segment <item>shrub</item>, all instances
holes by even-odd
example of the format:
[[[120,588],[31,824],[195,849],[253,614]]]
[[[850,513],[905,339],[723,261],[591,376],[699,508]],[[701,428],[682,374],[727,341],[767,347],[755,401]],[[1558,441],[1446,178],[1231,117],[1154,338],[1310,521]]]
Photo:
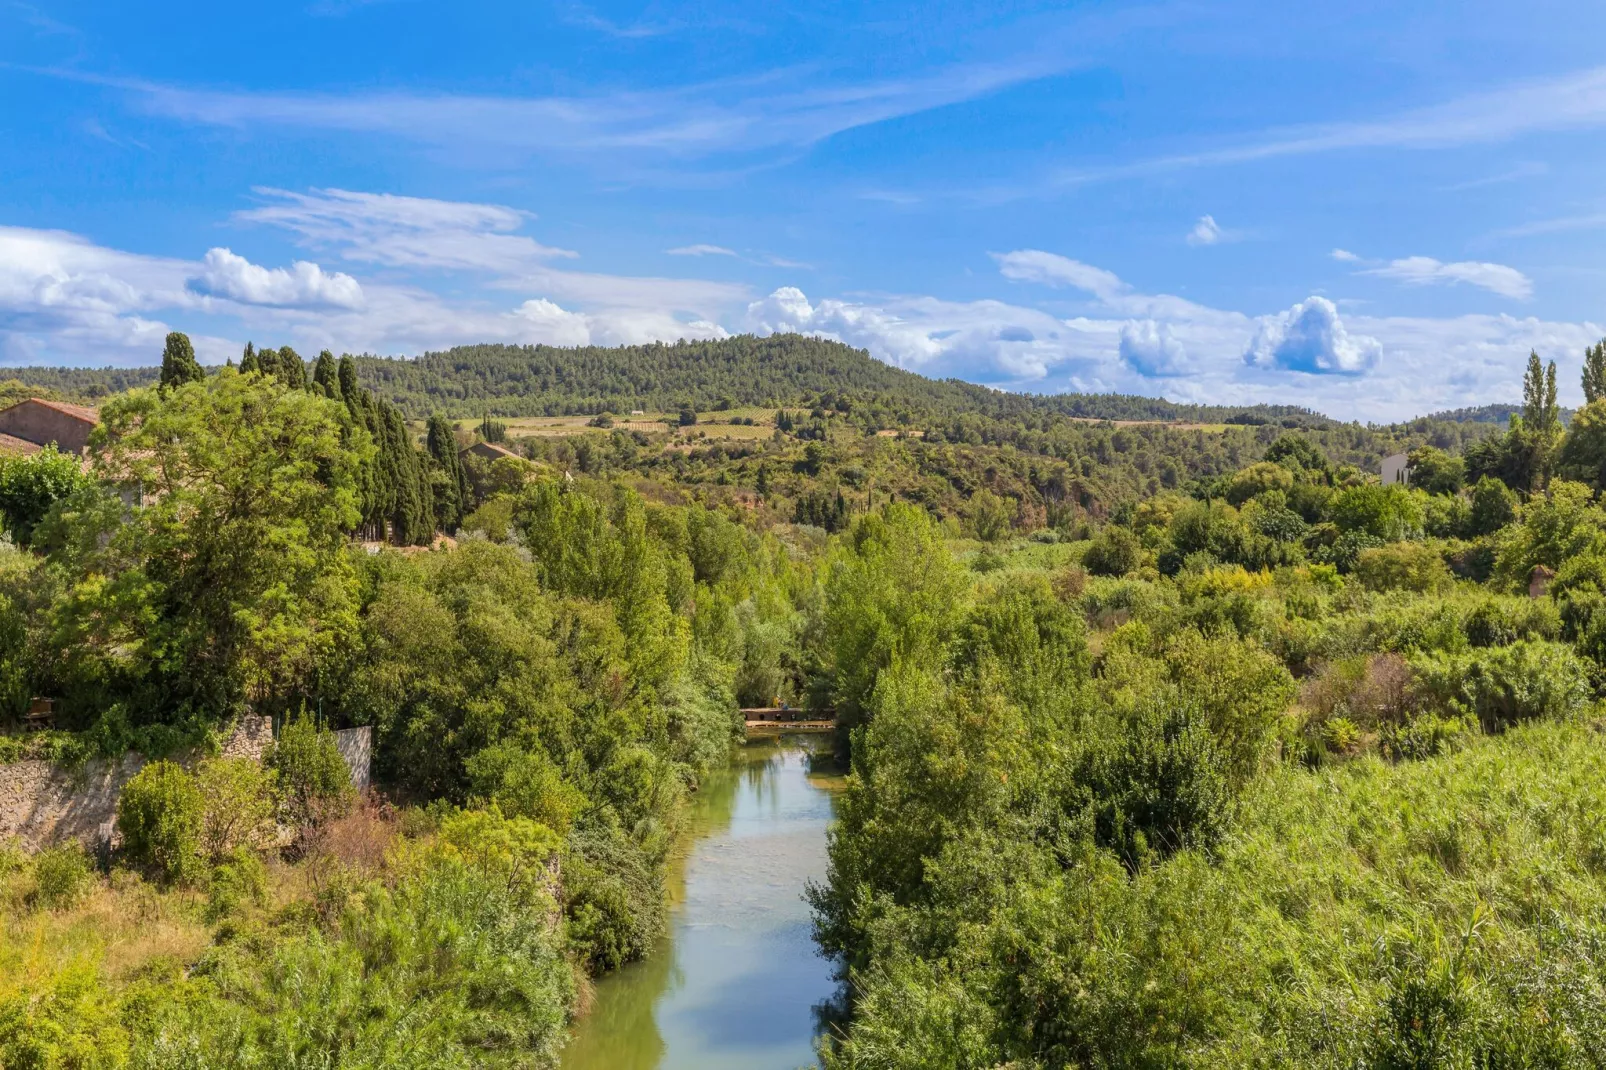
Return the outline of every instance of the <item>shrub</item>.
[[[1415,537],[1421,533],[1423,518],[1419,504],[1404,487],[1397,484],[1386,486],[1367,484],[1346,488],[1335,495],[1328,504],[1328,517],[1341,531],[1364,533],[1382,542],[1397,541]]]
[[[1411,661],[1424,695],[1449,714],[1474,713],[1487,731],[1497,731],[1523,721],[1542,719],[1558,720],[1577,715],[1586,707],[1590,694],[1588,670],[1568,646],[1550,642],[1525,640],[1505,647],[1472,650],[1464,654],[1419,656]]]
[[[261,859],[249,847],[239,846],[232,851],[227,860],[213,867],[208,883],[208,898],[206,913],[208,920],[215,922],[230,916],[248,901],[259,905],[265,902],[267,893],[267,871]]]
[[[1070,788],[1062,797],[1091,822],[1097,844],[1114,850],[1131,869],[1190,847],[1208,848],[1216,842],[1230,825],[1235,794],[1224,770],[1227,756],[1199,713],[1184,706],[1155,704],[1135,712],[1126,722],[1093,742],[1074,765]]]
[[[198,873],[204,810],[204,801],[193,777],[174,762],[158,761],[145,766],[125,786],[118,802],[117,825],[122,837],[122,848],[136,864],[146,867],[165,880],[188,881]]]
[[[354,798],[349,769],[339,752],[332,732],[318,729],[306,716],[287,723],[264,757],[264,764],[275,773],[290,820],[299,827],[309,827],[344,813],[348,810]]]
[[[1363,550],[1359,553],[1355,567],[1355,575],[1368,588],[1379,591],[1402,590],[1424,593],[1443,589],[1453,583],[1453,577],[1437,551],[1428,545],[1417,543],[1396,543],[1387,546]]]
[[[273,774],[257,762],[247,758],[219,758],[203,762],[196,771],[196,782],[204,801],[202,845],[210,860],[219,861],[242,847],[258,846],[271,833],[275,806]]]
[[[1505,646],[1523,639],[1555,639],[1560,635],[1562,621],[1556,603],[1550,600],[1521,597],[1493,596],[1480,603],[1468,616],[1465,627],[1468,642],[1475,647]]]
[[[1264,461],[1252,465],[1236,473],[1228,484],[1225,496],[1230,503],[1236,506],[1268,492],[1280,492],[1284,494],[1292,489],[1294,481],[1292,472],[1287,468],[1271,461]]]
[[[76,904],[89,893],[93,880],[93,874],[89,860],[80,846],[74,843],[44,850],[35,858],[34,869],[35,886],[34,897],[36,904],[48,910],[66,909]]]
[[[1142,548],[1136,536],[1128,529],[1115,525],[1108,525],[1099,533],[1085,552],[1083,564],[1087,571],[1097,575],[1112,576],[1121,576],[1136,569],[1141,562]]]
[[[563,779],[561,772],[542,749],[525,749],[512,741],[504,741],[480,751],[468,759],[466,766],[472,791],[477,797],[494,803],[509,816],[529,818],[561,833],[567,832],[574,818],[586,802],[583,793]]]

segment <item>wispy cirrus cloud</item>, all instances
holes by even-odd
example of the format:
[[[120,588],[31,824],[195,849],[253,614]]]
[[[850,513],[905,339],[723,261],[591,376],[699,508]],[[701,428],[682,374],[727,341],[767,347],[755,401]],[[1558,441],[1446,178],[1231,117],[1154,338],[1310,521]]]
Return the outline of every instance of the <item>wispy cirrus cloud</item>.
[[[1482,143],[1497,143],[1531,133],[1606,126],[1606,67],[1595,67],[1557,77],[1519,82],[1494,90],[1470,94],[1457,99],[1380,118],[1335,122],[1270,130],[1234,143],[1187,153],[1168,154],[1106,167],[1061,170],[1052,180],[1056,185],[1072,185],[1181,169],[1257,162],[1279,158],[1373,148],[1430,149]]]
[[[290,231],[311,247],[337,249],[348,259],[399,267],[421,267],[509,272],[551,259],[577,257],[575,252],[545,245],[517,232],[531,219],[528,213],[498,205],[448,201],[332,189],[312,189],[305,194],[260,186],[254,192],[265,201],[261,206],[236,213],[236,220],[273,225]]]
[[[279,127],[297,130],[373,134],[446,149],[468,158],[523,158],[538,152],[611,153],[699,158],[790,148],[803,149],[845,131],[974,99],[1071,70],[1082,61],[1062,50],[1048,48],[1004,61],[964,63],[909,77],[821,84],[818,70],[782,69],[750,77],[666,88],[564,96],[522,96],[409,91],[283,92],[204,88],[54,69],[36,73],[120,89],[143,110],[185,122],[230,127]]]
[[[739,255],[733,250],[720,246],[709,244],[693,244],[665,250],[666,255],[698,257],[712,255],[734,257]]]

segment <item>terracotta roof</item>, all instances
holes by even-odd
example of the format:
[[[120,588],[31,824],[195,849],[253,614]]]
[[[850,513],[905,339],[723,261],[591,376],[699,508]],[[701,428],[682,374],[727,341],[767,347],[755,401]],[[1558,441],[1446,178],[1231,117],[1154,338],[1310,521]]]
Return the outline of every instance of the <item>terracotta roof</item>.
[[[7,434],[0,433],[0,453],[28,455],[38,452],[43,448],[38,444]]]
[[[91,425],[99,424],[98,409],[38,398],[30,398],[29,401],[52,409]]]
[[[488,451],[499,456],[517,459],[523,459],[519,454],[501,445],[482,441],[470,445],[460,450],[460,454],[474,452],[483,454]]]

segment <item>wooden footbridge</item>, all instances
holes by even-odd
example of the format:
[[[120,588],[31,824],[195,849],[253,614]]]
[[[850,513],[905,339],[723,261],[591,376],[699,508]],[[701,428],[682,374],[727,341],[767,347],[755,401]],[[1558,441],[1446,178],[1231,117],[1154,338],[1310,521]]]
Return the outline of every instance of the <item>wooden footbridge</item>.
[[[835,727],[834,710],[812,711],[783,705],[774,707],[742,708],[746,730],[750,733],[757,731],[829,731]]]

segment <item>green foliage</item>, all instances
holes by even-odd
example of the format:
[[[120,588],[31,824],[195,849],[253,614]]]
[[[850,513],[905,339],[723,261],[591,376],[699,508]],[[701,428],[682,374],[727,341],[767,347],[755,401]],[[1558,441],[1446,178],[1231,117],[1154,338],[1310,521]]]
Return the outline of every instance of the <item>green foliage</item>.
[[[1328,516],[1342,532],[1363,534],[1386,543],[1417,537],[1421,534],[1422,518],[1420,507],[1405,488],[1398,484],[1389,485],[1363,484],[1342,490],[1328,503]]]
[[[1502,536],[1497,565],[1498,574],[1509,586],[1526,588],[1531,571],[1540,564],[1554,571],[1570,560],[1591,556],[1606,550],[1606,513],[1593,500],[1593,492],[1583,484],[1558,480],[1552,484],[1547,495],[1531,500],[1523,510],[1521,523],[1506,529]]]
[[[830,642],[824,669],[831,681],[831,694],[841,721],[850,726],[862,720],[881,671],[897,660],[934,655],[946,640],[963,585],[962,575],[929,516],[917,508],[897,503],[859,519],[827,567],[825,623]]]
[[[95,879],[89,860],[77,842],[42,850],[34,860],[34,903],[47,910],[59,910],[72,907],[89,894]]]
[[[260,846],[271,835],[276,808],[276,779],[271,771],[251,758],[211,758],[200,763],[194,774],[203,802],[201,848],[209,859],[216,862],[241,850]]]
[[[342,814],[351,806],[354,794],[349,769],[339,752],[332,732],[320,729],[304,714],[287,722],[263,758],[263,765],[273,773],[278,790],[282,793],[288,818],[293,824],[304,827],[320,824]],[[244,792],[256,785],[236,784]]]
[[[1518,641],[1505,646],[1481,649],[1459,654],[1424,655],[1412,660],[1419,688],[1429,701],[1452,712],[1467,711],[1476,715],[1487,731],[1497,731],[1521,722],[1540,719],[1563,720],[1578,716],[1588,705],[1590,694],[1588,671],[1571,649],[1562,644],[1538,641]]]
[[[168,389],[204,379],[205,373],[197,361],[188,335],[173,331],[166,336],[159,379],[160,387]]]
[[[1432,495],[1455,495],[1461,490],[1465,477],[1465,465],[1462,459],[1433,446],[1421,446],[1408,453],[1408,463],[1410,467],[1410,485]]]
[[[1475,536],[1492,535],[1516,519],[1518,502],[1516,495],[1501,481],[1486,475],[1475,484],[1472,495],[1468,534]]]
[[[1606,398],[1602,398],[1575,412],[1557,456],[1557,474],[1562,478],[1587,484],[1598,490],[1606,484]]]
[[[1285,494],[1293,488],[1294,477],[1289,468],[1270,459],[1245,468],[1234,475],[1227,486],[1226,497],[1230,504],[1238,506],[1251,499],[1257,498],[1268,492],[1276,491]]]
[[[1606,339],[1586,348],[1582,377],[1582,385],[1587,405],[1606,398]]]
[[[261,906],[267,901],[269,875],[261,859],[249,846],[240,845],[233,848],[212,867],[207,882],[207,904],[205,913],[208,919],[215,922],[224,920],[236,914],[247,904]]]
[[[1107,576],[1121,576],[1133,571],[1142,563],[1142,547],[1137,538],[1130,530],[1117,525],[1106,525],[1085,552],[1082,565],[1092,574]]]
[[[1453,578],[1440,553],[1434,547],[1421,543],[1395,543],[1387,546],[1363,550],[1358,556],[1355,567],[1356,578],[1370,589],[1378,591],[1401,590],[1428,592],[1442,589],[1450,585]]]
[[[117,805],[117,826],[122,839],[122,849],[130,860],[166,881],[189,882],[199,875],[205,802],[193,777],[174,762],[164,760],[147,764],[124,786]]]
[[[34,455],[0,457],[0,514],[4,519],[6,529],[19,545],[28,545],[38,524],[56,504],[86,490],[91,484],[77,456],[59,453],[52,442]]]
[[[315,662],[350,635],[354,591],[342,566],[344,535],[357,520],[355,482],[368,450],[352,437],[336,403],[301,392],[285,392],[263,378],[224,371],[168,391],[127,394],[102,408],[95,471],[107,479],[140,484],[153,496],[143,509],[106,516],[111,525],[77,567],[84,570],[59,607],[61,637],[68,642],[68,672],[75,681],[112,690],[85,700],[124,699],[135,709],[136,721],[174,709],[220,719],[253,698],[259,706],[282,707],[311,688]]]

